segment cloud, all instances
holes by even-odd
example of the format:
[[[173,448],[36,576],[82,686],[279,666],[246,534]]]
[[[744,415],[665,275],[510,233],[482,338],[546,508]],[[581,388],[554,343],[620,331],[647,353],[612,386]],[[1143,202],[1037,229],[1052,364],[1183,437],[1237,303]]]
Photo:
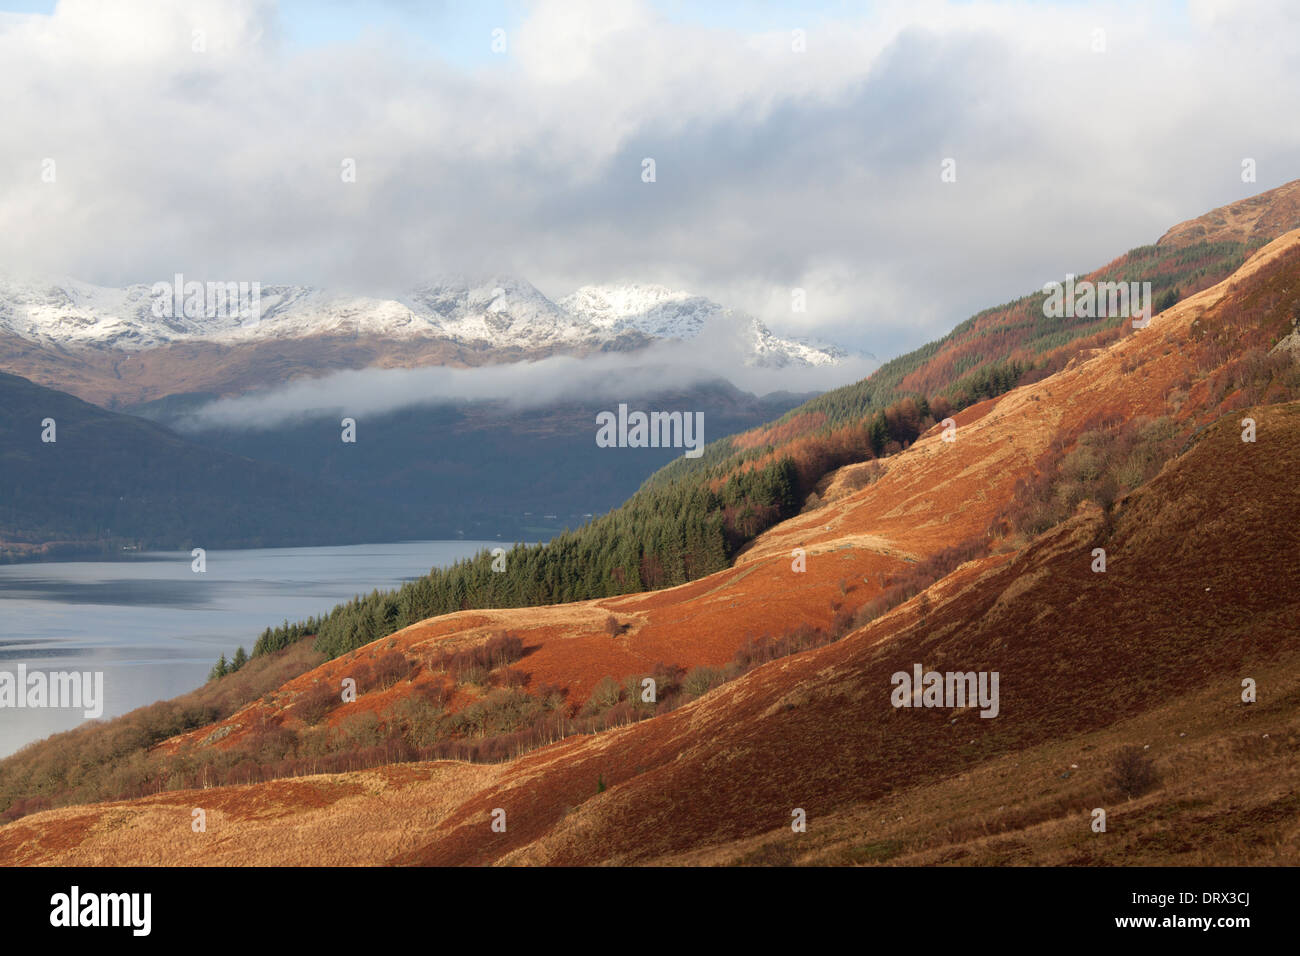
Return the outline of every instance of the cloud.
[[[661,342],[634,354],[608,353],[585,357],[555,356],[536,361],[466,368],[439,367],[349,370],[216,401],[197,408],[171,424],[184,431],[218,428],[254,429],[275,427],[293,420],[338,415],[362,419],[416,406],[502,401],[512,407],[537,407],[571,401],[629,402],[724,379],[743,390],[762,395],[777,391],[800,393],[825,390],[863,378],[877,363],[854,357],[842,365],[824,369],[806,368],[767,369],[743,367],[696,342]]]
[[[0,262],[115,285],[173,275],[316,284],[392,294],[440,271],[509,272],[527,277],[554,299],[587,282],[664,282],[756,314],[780,334],[812,334],[886,357],[940,335],[976,309],[1008,300],[1068,271],[1084,271],[1157,237],[1172,223],[1300,175],[1300,127],[1279,120],[1293,112],[1300,55],[1284,38],[1300,27],[1294,5],[884,3],[863,14],[816,15],[792,6],[787,27],[750,25],[742,11],[694,21],[633,0],[535,3],[508,33],[507,52],[467,64],[436,58],[386,25],[346,42],[307,46],[286,42],[293,25],[273,3],[238,0],[187,3],[63,1],[52,15],[0,19],[0,222]],[[490,45],[494,12],[461,33]],[[1243,157],[1258,161],[1259,183],[1240,182]],[[957,183],[940,182],[940,162],[957,159]],[[806,289],[807,312],[791,310],[791,289]],[[641,182],[643,158],[656,159],[656,182]],[[356,160],[356,183],[342,182],[343,160]],[[792,50],[792,29],[806,30],[806,52]],[[56,182],[41,180],[44,159],[56,161]],[[1104,30],[1105,52],[1093,52],[1094,30]]]

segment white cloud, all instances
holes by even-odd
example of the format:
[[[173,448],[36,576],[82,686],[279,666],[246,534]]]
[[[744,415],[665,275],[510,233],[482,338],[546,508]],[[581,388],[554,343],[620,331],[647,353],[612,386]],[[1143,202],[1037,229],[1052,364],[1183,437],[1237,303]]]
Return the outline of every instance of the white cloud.
[[[791,25],[807,29],[807,52],[791,52],[788,32],[669,21],[644,2],[542,3],[511,33],[509,55],[464,71],[420,56],[398,36],[372,32],[353,44],[291,49],[276,7],[252,0],[112,3],[64,0],[53,16],[0,19],[0,263],[114,284],[185,274],[395,290],[444,270],[517,272],[555,297],[589,281],[660,281],[754,311],[780,333],[821,335],[886,356],[941,334],[972,311],[1038,288],[1046,279],[1095,266],[1206,209],[1300,176],[1300,130],[1292,123],[1298,70],[1294,7],[1196,2],[1182,6],[891,3],[835,20],[791,13]],[[947,155],[958,160],[958,183],[940,184],[939,163]],[[789,288],[808,289],[808,313],[789,312]],[[1259,163],[1259,184],[1240,183],[1240,159]],[[357,183],[345,185],[339,176],[344,157],[356,159]],[[656,158],[658,182],[641,183],[641,159]],[[44,158],[56,160],[57,182],[40,181]],[[1089,48],[1095,28],[1106,30],[1106,53]],[[192,51],[195,29],[205,30],[206,53]]]
[[[555,356],[536,361],[465,368],[440,367],[348,370],[209,403],[178,419],[176,426],[188,430],[213,427],[254,428],[273,427],[298,418],[315,418],[324,415],[375,416],[414,406],[483,401],[504,401],[519,407],[539,407],[559,402],[603,399],[618,403],[723,379],[743,390],[762,395],[777,391],[800,393],[825,390],[858,380],[870,372],[875,364],[859,357],[832,368],[745,369],[736,361],[696,342],[662,342],[633,355],[610,353],[583,357]]]

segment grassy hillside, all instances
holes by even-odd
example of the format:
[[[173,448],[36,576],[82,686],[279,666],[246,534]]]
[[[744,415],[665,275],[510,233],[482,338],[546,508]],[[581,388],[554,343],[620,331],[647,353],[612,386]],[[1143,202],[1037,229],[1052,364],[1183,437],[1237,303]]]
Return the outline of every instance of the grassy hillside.
[[[1129,318],[1049,319],[1043,313],[1042,291],[968,318],[945,337],[887,363],[863,381],[826,393],[789,411],[771,424],[709,443],[700,459],[678,458],[650,477],[625,505],[537,549],[516,548],[507,556],[511,574],[493,573],[491,555],[484,554],[388,593],[377,592],[339,607],[325,617],[264,634],[258,647],[270,651],[308,633],[318,633],[317,648],[335,656],[429,616],[471,608],[515,607],[603,597],[685,583],[724,568],[760,533],[806,506],[825,476],[846,464],[887,457],[907,447],[935,423],[1018,386],[1043,379],[1087,351],[1109,345],[1133,332]],[[1136,249],[1083,277],[1095,281],[1151,281],[1153,302],[1165,308],[1228,277],[1257,248],[1286,229],[1300,226],[1300,183],[1294,183],[1202,216],[1204,223],[1222,223],[1211,236],[1193,222],[1177,225],[1157,244]]]
[[[177,808],[208,806],[227,862],[587,863],[596,862],[1249,862],[1294,860],[1294,834],[1279,824],[1294,810],[1296,646],[1296,595],[1269,584],[1298,574],[1290,490],[1300,434],[1300,366],[1284,347],[1300,316],[1300,233],[1284,238],[1226,282],[1173,308],[1158,321],[1038,383],[958,414],[958,441],[928,435],[890,460],[871,482],[770,527],[723,571],[684,587],[565,605],[443,615],[321,664],[219,720],[130,757],[129,772],[96,771],[79,753],[96,735],[54,738],[0,765],[4,793],[62,803],[60,768],[81,767],[78,793],[153,794],[135,803],[42,814],[0,830],[0,847],[29,862],[185,862],[214,847],[180,847],[165,835]],[[890,675],[920,660],[928,667],[999,671],[1003,678],[1000,717],[982,721],[968,709],[900,712],[890,707]],[[1125,754],[1148,743],[1153,782],[1139,790],[1112,779]],[[510,836],[483,840],[488,810],[510,807]],[[1083,806],[1109,809],[1114,837],[1093,836]],[[807,809],[810,833],[790,839],[789,808]],[[1241,706],[1241,677],[1259,679],[1259,705]],[[635,693],[649,676],[665,691],[650,707]],[[345,676],[357,680],[357,701],[341,704],[336,690]],[[378,765],[448,756],[477,761],[388,767]],[[156,790],[242,783],[252,787],[163,794]],[[328,828],[367,833],[341,850]],[[835,486],[874,466],[869,461],[842,469]],[[1241,441],[1241,418],[1258,423],[1258,441]],[[1104,575],[1091,569],[1096,546],[1109,553]],[[802,574],[790,564],[794,548],[807,551]],[[411,831],[412,807],[426,825]]]

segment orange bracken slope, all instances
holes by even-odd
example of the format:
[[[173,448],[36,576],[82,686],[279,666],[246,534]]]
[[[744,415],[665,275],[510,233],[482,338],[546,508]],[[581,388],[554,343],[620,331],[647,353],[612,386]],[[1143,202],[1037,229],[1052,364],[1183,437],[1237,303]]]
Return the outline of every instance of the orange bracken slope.
[[[562,742],[497,766],[439,763],[157,797],[36,814],[0,829],[0,855],[18,862],[47,863],[576,863],[669,861],[718,852],[788,829],[792,809],[803,808],[811,821],[837,819],[1049,746],[1094,735],[1199,693],[1234,721],[1241,678],[1297,663],[1300,597],[1284,585],[1300,572],[1292,480],[1300,461],[1300,407],[1257,408],[1258,443],[1243,443],[1235,420],[1218,421],[1158,477],[1120,503],[1113,527],[1089,509],[1019,551],[972,561],[912,601],[829,646],[773,662],[675,711],[631,727]],[[1236,288],[1300,249],[1299,230],[1269,244],[1232,277],[1160,314],[1152,324],[1048,378],[962,412],[955,442],[944,442],[937,428],[895,458],[874,483],[767,531],[728,571],[667,591],[553,607],[465,612],[423,622],[386,639],[418,659],[501,626],[522,634],[528,653],[519,666],[537,683],[560,682],[580,701],[601,676],[633,673],[656,661],[720,665],[752,634],[829,621],[833,602],[853,609],[878,594],[880,575],[984,533],[1046,450],[1098,418],[1164,415],[1187,375],[1185,351],[1195,328],[1220,322]],[[1000,672],[1002,713],[987,721],[969,710],[898,710],[890,705],[890,675],[920,662],[926,669]],[[217,823],[200,839],[174,839],[191,806],[215,806]],[[259,718],[289,719],[274,700],[256,703],[228,719],[232,738]],[[347,672],[344,657],[286,684],[284,697]],[[611,609],[634,626],[613,639],[600,627]],[[324,836],[331,827],[370,837],[332,846]],[[1105,575],[1089,569],[1097,545],[1110,555]],[[507,832],[493,833],[488,820],[497,807],[507,812]],[[790,569],[794,548],[807,550],[807,573]],[[1278,732],[1278,744],[1293,758],[1297,739]]]

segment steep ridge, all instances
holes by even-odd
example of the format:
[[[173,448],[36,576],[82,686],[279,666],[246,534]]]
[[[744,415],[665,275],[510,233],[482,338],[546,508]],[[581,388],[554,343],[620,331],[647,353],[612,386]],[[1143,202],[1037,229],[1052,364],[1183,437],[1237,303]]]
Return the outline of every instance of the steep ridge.
[[[388,799],[355,774],[255,786],[241,796],[310,830],[324,825],[312,804],[331,804],[332,826],[353,818],[390,835],[380,843],[330,855],[332,860],[432,863],[653,861],[743,851],[787,831],[791,808],[836,821],[846,845],[863,838],[860,819],[904,798],[956,774],[996,773],[1020,753],[1034,768],[1059,757],[1063,739],[1095,751],[1114,749],[1119,722],[1149,720],[1183,695],[1226,710],[1254,670],[1276,674],[1259,710],[1270,738],[1255,764],[1294,758],[1297,736],[1281,719],[1275,703],[1295,691],[1297,597],[1276,583],[1295,580],[1299,542],[1291,517],[1300,417],[1296,404],[1250,408],[1250,391],[1227,375],[1229,354],[1205,369],[1196,365],[1233,334],[1232,321],[1253,321],[1252,302],[1294,289],[1300,270],[1300,231],[1265,247],[1230,279],[1169,309],[1151,325],[1045,379],[961,412],[952,443],[937,428],[891,460],[870,485],[770,529],[728,570],[667,591],[544,608],[465,612],[422,622],[378,643],[427,662],[435,648],[471,643],[502,626],[523,634],[528,685],[559,680],[576,701],[602,676],[645,672],[648,662],[721,663],[755,630],[827,621],[838,610],[854,610],[881,592],[880,576],[989,530],[1043,456],[1097,420],[1181,415],[1202,429],[1183,455],[1107,515],[1092,505],[1022,548],[972,560],[915,599],[827,646],[765,665],[681,708],[627,728],[569,739],[477,773],[483,789],[450,810],[424,777],[444,764],[411,768],[406,786],[441,806],[433,833],[383,817]],[[32,862],[194,860],[197,846],[164,857],[143,835],[204,795],[183,791],[125,803],[41,813],[0,829],[0,848]],[[935,669],[996,670],[1002,674],[1003,711],[998,718],[891,708],[889,676],[916,663]],[[259,722],[294,719],[284,707],[317,680],[335,683],[353,663],[346,657],[329,662],[217,726],[226,744]],[[310,859],[268,837],[268,823],[224,829],[216,862],[274,862]],[[1213,725],[1202,713],[1199,746],[1235,753],[1230,722]],[[1081,800],[1098,799],[1100,770],[1080,763]],[[1049,779],[1006,784],[1023,803]],[[1112,557],[1105,575],[1089,570],[1098,541]],[[616,637],[600,631],[611,610],[631,626]],[[1238,417],[1256,419],[1259,442],[1242,443]],[[1082,807],[1063,794],[1039,822]],[[492,833],[487,814],[507,808],[509,832]],[[178,752],[215,732],[207,728],[167,745]],[[108,818],[134,828],[132,843],[105,829]],[[807,550],[807,573],[792,573],[791,550]],[[891,828],[900,852],[922,838]],[[1170,849],[1131,847],[1130,863]],[[355,706],[378,708],[384,701],[364,695]],[[836,853],[834,840],[809,847]],[[1246,852],[1228,840],[1224,854]]]
[[[1205,214],[1173,226],[1158,240],[1157,245],[1186,247],[1202,242],[1266,242],[1296,227],[1300,219],[1300,179],[1263,193],[1216,208]]]
[[[1137,494],[1109,548],[1123,556],[1126,530],[1132,538],[1134,569],[1164,563],[1159,573],[1093,575],[1087,568],[1102,519],[1092,515],[1086,534],[1069,525],[1014,559],[996,558],[964,570],[965,577],[982,572],[976,606],[957,607],[945,592],[962,584],[962,574],[936,589],[927,626],[873,669],[850,657],[886,625],[880,621],[838,644],[769,666],[717,692],[718,702],[706,708],[702,702],[598,745],[584,767],[578,752],[523,758],[516,773],[543,761],[570,795],[592,769],[617,786],[621,769],[672,763],[668,777],[638,777],[619,804],[617,822],[593,833],[594,820],[581,824],[585,845],[605,860],[643,858],[754,832],[765,814],[774,830],[795,806],[830,809],[912,781],[954,772],[962,748],[954,738],[925,756],[924,768],[905,765],[881,780],[883,755],[910,749],[896,734],[902,725],[887,703],[888,675],[923,659],[927,668],[950,662],[960,670],[1002,670],[1009,698],[1014,673],[1025,697],[1036,682],[1069,700],[1086,688],[1095,702],[1068,712],[1039,705],[1010,721],[1003,749],[1041,742],[1054,733],[1073,733],[1133,710],[1130,667],[1107,664],[1134,656],[1125,635],[1137,633],[1154,638],[1143,664],[1165,693],[1177,692],[1241,659],[1249,642],[1296,651],[1295,596],[1242,585],[1244,581],[1294,577],[1300,537],[1285,516],[1293,500],[1285,477],[1294,465],[1295,406],[1254,413],[1273,438],[1266,449],[1243,443],[1233,422],[1221,423],[1168,475]],[[1012,393],[960,431],[947,449],[932,435],[899,458],[876,484],[844,503],[839,540],[875,501],[894,505],[872,515],[875,533],[909,530],[908,545],[950,542],[983,523],[979,498],[998,498],[1021,465],[1075,417],[1114,414],[1130,417],[1159,411],[1180,360],[1172,345],[1230,291],[1222,288],[1195,298],[1151,329],[1041,383]],[[468,824],[459,843],[453,833],[431,844],[419,862],[481,862],[502,856]],[[788,521],[758,540],[750,560],[759,561],[818,529],[814,514]],[[1209,588],[1211,626],[1183,624],[1191,580]],[[1233,278],[1241,282],[1300,243],[1295,233],[1269,247]],[[1058,629],[1061,650],[1036,663],[1034,643],[1049,626]],[[1139,505],[1176,490],[1173,500],[1156,506],[1164,519],[1157,528],[1144,527]],[[851,739],[819,746],[830,727],[840,728],[850,716],[861,723]],[[1118,580],[1123,584],[1104,600],[1080,603],[1078,592]],[[548,862],[591,862],[593,856],[542,853]],[[1061,687],[1061,675],[1084,663],[1075,688]],[[975,721],[976,744],[997,722]],[[1130,386],[1122,370],[1136,365],[1144,371]],[[962,457],[936,469],[937,457],[951,451]],[[504,801],[510,777],[487,800]],[[964,493],[953,486],[981,469]],[[793,725],[787,732],[763,726],[765,720]],[[1236,553],[1236,542],[1251,542],[1250,556]],[[1233,643],[1220,643],[1215,626],[1232,635]],[[1066,549],[1060,539],[1072,533],[1082,538]],[[628,807],[643,789],[641,809]]]
[[[1042,291],[970,316],[945,337],[889,361],[860,382],[835,389],[795,409],[770,424],[723,440],[698,463],[678,463],[677,474],[691,467],[739,468],[756,458],[793,450],[813,438],[864,429],[873,415],[882,418],[888,405],[920,396],[927,397],[937,420],[953,409],[998,395],[1017,384],[1031,384],[1075,361],[1080,354],[1109,344],[1126,332],[1129,320],[1123,317],[1045,318]],[[1263,245],[1300,226],[1300,184],[1298,180],[1176,225],[1154,244],[1133,249],[1104,266],[1078,275],[1078,281],[1151,282],[1154,312],[1214,286],[1234,272]],[[1066,264],[1058,275],[1043,277],[1059,283],[1072,268]]]

